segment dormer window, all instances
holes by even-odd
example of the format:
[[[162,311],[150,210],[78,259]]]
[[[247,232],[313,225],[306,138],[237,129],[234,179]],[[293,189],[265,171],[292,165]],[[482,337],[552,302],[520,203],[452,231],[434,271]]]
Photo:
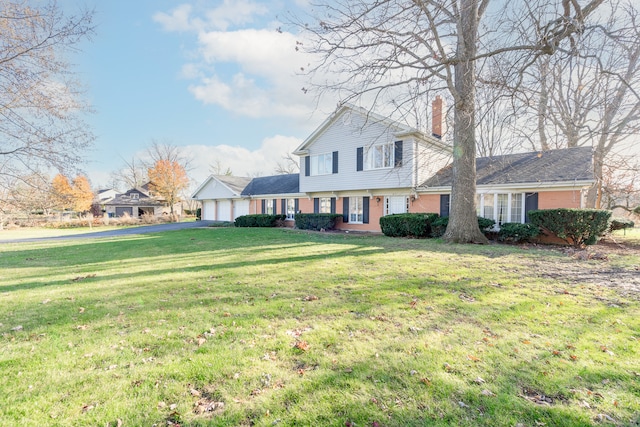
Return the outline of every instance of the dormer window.
[[[139,200],[139,193],[131,193],[130,196],[131,199],[135,200]]]

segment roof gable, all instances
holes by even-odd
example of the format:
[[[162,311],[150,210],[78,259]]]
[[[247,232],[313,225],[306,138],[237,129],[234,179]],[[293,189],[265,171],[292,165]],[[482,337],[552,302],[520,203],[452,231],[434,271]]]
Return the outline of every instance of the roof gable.
[[[539,152],[532,152],[480,158],[476,159],[476,185],[501,185],[586,181],[593,181],[592,151],[591,147],[575,147],[577,148],[562,149]],[[453,181],[453,172],[452,165],[448,165],[422,184],[421,187],[430,187],[451,186]]]
[[[364,118],[364,122],[368,124],[381,124],[389,128],[393,133],[400,134],[420,133],[415,129],[401,124],[391,119],[359,107],[349,104],[345,104],[340,107],[323,122],[300,146],[292,152],[296,155],[305,155],[309,147],[329,128],[347,118],[349,114],[356,114]]]
[[[252,178],[246,177],[242,177],[223,175],[210,175],[192,194],[191,198],[197,199],[200,193],[202,192],[206,193],[205,189],[216,183],[220,185],[228,194],[229,197],[239,197],[243,190],[250,182]]]

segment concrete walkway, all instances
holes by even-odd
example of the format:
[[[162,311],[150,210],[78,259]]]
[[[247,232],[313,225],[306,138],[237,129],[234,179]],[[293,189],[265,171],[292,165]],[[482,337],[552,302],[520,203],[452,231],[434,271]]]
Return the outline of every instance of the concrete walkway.
[[[6,240],[0,240],[0,243],[13,243],[32,242],[58,240],[68,240],[90,238],[100,238],[144,234],[193,228],[207,227],[215,221],[196,221],[194,222],[187,222],[169,223],[149,225],[102,231],[90,232],[81,234],[58,236],[18,239]]]

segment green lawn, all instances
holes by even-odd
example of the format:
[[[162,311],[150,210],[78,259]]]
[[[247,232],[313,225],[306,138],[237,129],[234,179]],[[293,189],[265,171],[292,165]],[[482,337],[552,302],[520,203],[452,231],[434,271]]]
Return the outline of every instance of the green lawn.
[[[210,228],[110,239],[0,245],[0,426],[117,426],[213,426],[427,426],[551,426],[638,425],[640,421],[640,300],[589,281],[542,274],[545,269],[582,266],[592,272],[611,267],[640,275],[639,252],[611,255],[608,260],[577,260],[558,250],[502,246],[447,245],[436,240],[406,240],[374,236],[300,232],[280,229]]]

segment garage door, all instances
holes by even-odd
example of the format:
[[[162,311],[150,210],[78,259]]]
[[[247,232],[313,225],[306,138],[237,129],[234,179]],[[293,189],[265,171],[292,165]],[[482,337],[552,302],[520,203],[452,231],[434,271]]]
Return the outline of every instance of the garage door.
[[[250,201],[248,200],[238,200],[234,201],[234,221],[238,216],[248,215],[249,213]]]
[[[209,200],[205,200],[204,202],[203,200],[202,216],[202,220],[215,220],[215,201]]]
[[[121,217],[125,215],[125,213],[129,215],[130,216],[134,216],[132,215],[133,211],[133,208],[131,207],[116,207],[116,217]]]
[[[217,201],[218,211],[217,220],[220,221],[231,221],[231,201],[227,200],[219,200]]]

